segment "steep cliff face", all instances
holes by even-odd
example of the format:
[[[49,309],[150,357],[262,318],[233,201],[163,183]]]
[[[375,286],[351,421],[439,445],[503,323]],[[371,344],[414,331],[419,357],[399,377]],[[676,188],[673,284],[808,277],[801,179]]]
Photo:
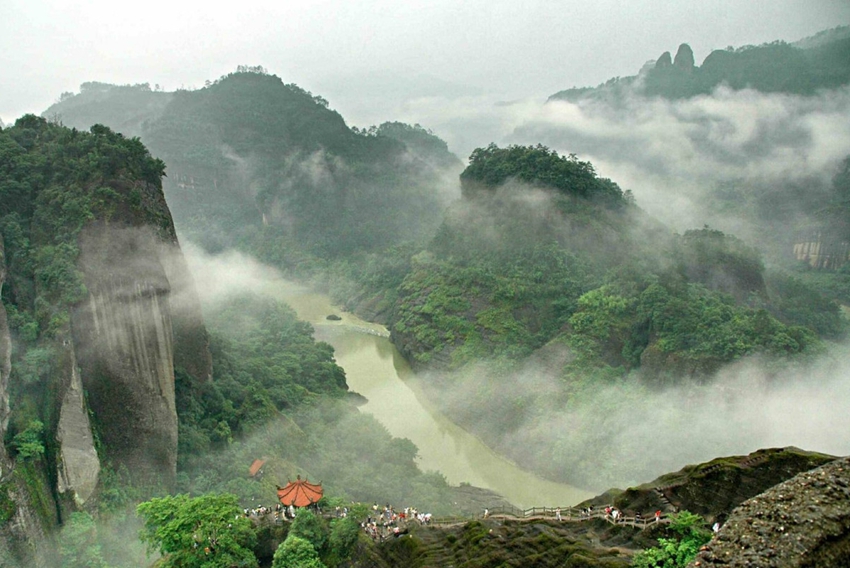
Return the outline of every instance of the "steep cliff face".
[[[80,240],[80,263],[89,295],[73,313],[74,344],[77,351],[82,380],[107,455],[119,465],[125,465],[137,481],[172,486],[176,469],[177,422],[174,392],[174,355],[171,310],[169,303],[171,288],[159,255],[160,242],[148,229],[96,224],[85,230]]]
[[[0,266],[0,434],[12,443],[0,448],[0,566],[54,566],[53,529],[75,510],[96,508],[104,468],[127,472],[130,481],[141,488],[173,488],[176,467],[177,421],[175,398],[175,364],[201,382],[209,379],[212,372],[208,341],[193,283],[178,246],[174,226],[160,186],[165,164],[151,157],[138,140],[129,140],[99,125],[89,133],[73,131],[28,115],[0,133]]]

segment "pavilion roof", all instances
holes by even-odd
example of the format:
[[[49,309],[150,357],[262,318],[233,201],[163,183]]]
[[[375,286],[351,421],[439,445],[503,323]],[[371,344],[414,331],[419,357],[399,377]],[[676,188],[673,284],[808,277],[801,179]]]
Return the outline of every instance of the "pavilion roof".
[[[293,505],[297,507],[305,507],[319,501],[323,494],[323,489],[321,483],[315,484],[309,483],[306,479],[301,481],[300,474],[295,482],[290,481],[285,487],[278,487],[277,491],[280,502],[286,506]]]
[[[266,460],[262,459],[255,459],[249,469],[249,476],[252,477],[256,476],[259,471],[266,462]]]

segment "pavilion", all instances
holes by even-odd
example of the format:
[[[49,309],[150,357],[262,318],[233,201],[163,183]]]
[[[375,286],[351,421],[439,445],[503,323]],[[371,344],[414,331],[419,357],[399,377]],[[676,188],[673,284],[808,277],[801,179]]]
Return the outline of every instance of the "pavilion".
[[[277,486],[277,492],[280,503],[286,506],[305,507],[316,503],[323,497],[323,489],[320,482],[316,484],[309,483],[306,479],[303,481],[299,474],[295,482],[289,481],[285,487]]]

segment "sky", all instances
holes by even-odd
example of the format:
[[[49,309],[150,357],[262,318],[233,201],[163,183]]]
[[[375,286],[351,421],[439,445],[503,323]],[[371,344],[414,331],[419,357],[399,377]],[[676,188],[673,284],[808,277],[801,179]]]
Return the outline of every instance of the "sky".
[[[703,0],[694,3],[663,0],[513,0],[420,0],[400,2],[396,0],[246,0],[230,3],[179,0],[135,2],[60,0],[0,0],[0,120],[7,123],[26,113],[41,113],[65,91],[77,92],[82,82],[97,81],[121,84],[150,83],[167,89],[196,88],[236,69],[236,65],[261,65],[282,78],[323,96],[352,124],[366,126],[380,117],[388,121],[406,99],[438,95],[453,97],[484,95],[508,100],[545,97],[567,87],[595,85],[615,76],[634,75],[644,62],[689,42],[699,64],[712,49],[762,43],[778,39],[794,41],[828,28],[850,24],[850,0]]]

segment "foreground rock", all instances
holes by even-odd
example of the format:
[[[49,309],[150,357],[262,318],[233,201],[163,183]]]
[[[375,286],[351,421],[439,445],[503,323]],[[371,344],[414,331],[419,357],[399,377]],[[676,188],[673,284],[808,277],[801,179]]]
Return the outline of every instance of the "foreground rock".
[[[730,568],[750,566],[769,567],[789,567],[850,566],[850,458],[842,458],[819,468],[798,475],[745,502],[732,513],[717,535],[698,556],[692,566],[706,567],[721,566]]]
[[[834,461],[836,457],[791,447],[759,450],[748,455],[723,457],[700,464],[687,466],[677,472],[666,474],[648,483],[622,491],[611,490],[580,505],[580,506],[613,504],[630,516],[639,512],[645,516],[659,510],[665,513],[674,513],[680,510],[685,510],[704,516],[711,525],[716,521],[723,522],[731,511],[746,500],[798,474]]]
[[[419,568],[442,566],[474,566],[478,567],[527,566],[560,568],[565,566],[618,568],[631,565],[631,552],[599,544],[599,535],[591,529],[580,536],[572,533],[574,523],[561,523],[551,520],[520,521],[516,520],[481,520],[445,526],[412,527],[410,533],[374,547],[360,546],[351,566],[377,568],[400,566]]]

